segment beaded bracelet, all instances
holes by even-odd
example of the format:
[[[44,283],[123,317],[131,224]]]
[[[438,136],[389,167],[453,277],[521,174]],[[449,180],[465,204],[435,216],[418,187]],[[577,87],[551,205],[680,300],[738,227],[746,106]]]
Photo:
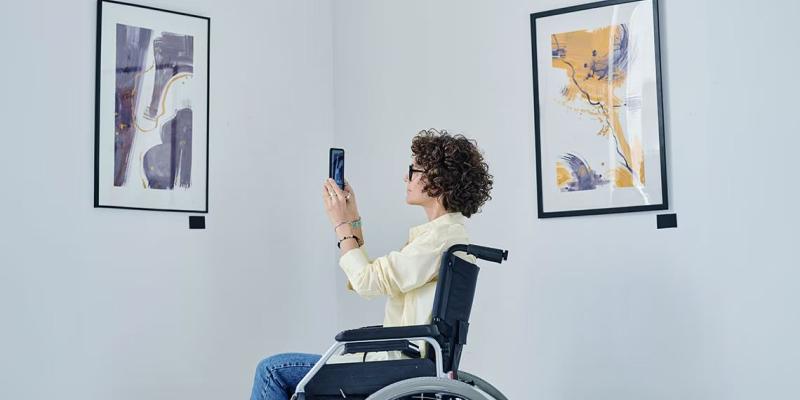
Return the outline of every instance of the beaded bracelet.
[[[340,248],[341,248],[341,242],[348,239],[355,239],[357,244],[357,246],[360,242],[360,238],[354,235],[349,235],[344,237],[337,242],[337,247]]]

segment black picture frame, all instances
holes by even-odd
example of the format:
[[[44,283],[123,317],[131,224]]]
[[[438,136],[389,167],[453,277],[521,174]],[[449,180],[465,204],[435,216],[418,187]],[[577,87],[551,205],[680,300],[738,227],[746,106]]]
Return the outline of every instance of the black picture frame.
[[[658,0],[608,0],[534,13],[530,14],[533,88],[535,156],[535,165],[537,184],[537,203],[538,219],[551,218],[636,212],[664,210],[669,208],[667,177],[665,133],[661,62],[659,15],[659,5]],[[624,4],[651,1],[653,12],[653,32],[654,38],[656,86],[657,93],[655,97],[657,102],[658,120],[658,136],[660,159],[660,178],[661,202],[657,204],[630,206],[593,208],[589,209],[577,209],[562,211],[546,211],[543,198],[542,145],[542,137],[540,114],[539,74],[537,55],[537,19]]]
[[[119,1],[111,0],[97,0],[96,42],[95,105],[94,169],[94,189],[93,204],[94,208],[101,208],[188,213],[209,213],[209,179],[210,171],[209,167],[210,139],[210,108],[211,42],[211,17]],[[124,206],[109,204],[101,204],[100,184],[101,174],[100,156],[101,152],[101,134],[103,134],[101,124],[101,87],[103,32],[103,10],[105,4],[111,4],[182,16],[204,20],[205,24],[206,39],[204,44],[207,48],[204,54],[206,63],[205,68],[206,77],[205,82],[206,107],[205,112],[205,155],[204,204],[202,208],[194,209]]]

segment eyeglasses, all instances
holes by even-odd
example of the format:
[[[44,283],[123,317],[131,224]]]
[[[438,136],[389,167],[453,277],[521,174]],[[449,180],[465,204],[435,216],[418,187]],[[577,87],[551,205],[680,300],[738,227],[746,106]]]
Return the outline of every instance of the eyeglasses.
[[[414,170],[413,165],[409,165],[408,180],[411,181],[412,181],[413,177],[413,173],[416,172],[424,173],[426,171],[422,170],[415,169]]]

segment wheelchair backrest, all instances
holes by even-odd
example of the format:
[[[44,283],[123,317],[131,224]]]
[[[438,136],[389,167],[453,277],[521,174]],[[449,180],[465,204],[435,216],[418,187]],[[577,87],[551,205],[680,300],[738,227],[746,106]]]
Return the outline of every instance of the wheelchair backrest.
[[[454,252],[463,251],[480,259],[497,263],[501,263],[508,258],[508,251],[500,249],[468,244],[457,244],[452,246],[443,254],[439,274],[433,306],[431,323],[437,325],[441,335],[438,341],[442,348],[444,371],[450,371],[457,372],[460,361],[462,348],[466,341],[469,325],[469,319],[476,288],[478,273],[480,268],[476,265],[456,256]],[[427,357],[433,359],[436,353],[427,344]]]
[[[431,323],[437,325],[442,335],[439,341],[442,348],[444,371],[457,371],[460,362],[461,350],[466,341],[470,315],[480,268],[476,265],[465,260],[455,255],[455,251],[467,251],[468,245],[453,245],[443,254],[435,294]],[[435,354],[428,344],[427,357],[433,359]]]

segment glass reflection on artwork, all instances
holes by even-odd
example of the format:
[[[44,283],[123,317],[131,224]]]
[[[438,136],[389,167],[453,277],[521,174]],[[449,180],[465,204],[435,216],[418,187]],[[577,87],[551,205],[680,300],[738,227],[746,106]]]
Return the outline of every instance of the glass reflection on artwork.
[[[578,31],[552,35],[552,67],[563,70],[568,77],[568,83],[561,93],[563,104],[577,113],[596,118],[601,124],[601,129],[595,134],[609,138],[615,147],[615,165],[607,166],[601,161],[597,167],[607,167],[600,174],[590,166],[590,161],[570,153],[563,154],[556,166],[556,178],[558,186],[562,191],[593,190],[602,185],[612,183],[618,188],[634,186],[634,182],[641,185],[645,184],[644,159],[640,138],[635,137],[630,140],[622,122],[621,108],[637,107],[638,102],[625,100],[618,92],[625,82],[629,56],[629,31],[625,24],[598,29]]]

